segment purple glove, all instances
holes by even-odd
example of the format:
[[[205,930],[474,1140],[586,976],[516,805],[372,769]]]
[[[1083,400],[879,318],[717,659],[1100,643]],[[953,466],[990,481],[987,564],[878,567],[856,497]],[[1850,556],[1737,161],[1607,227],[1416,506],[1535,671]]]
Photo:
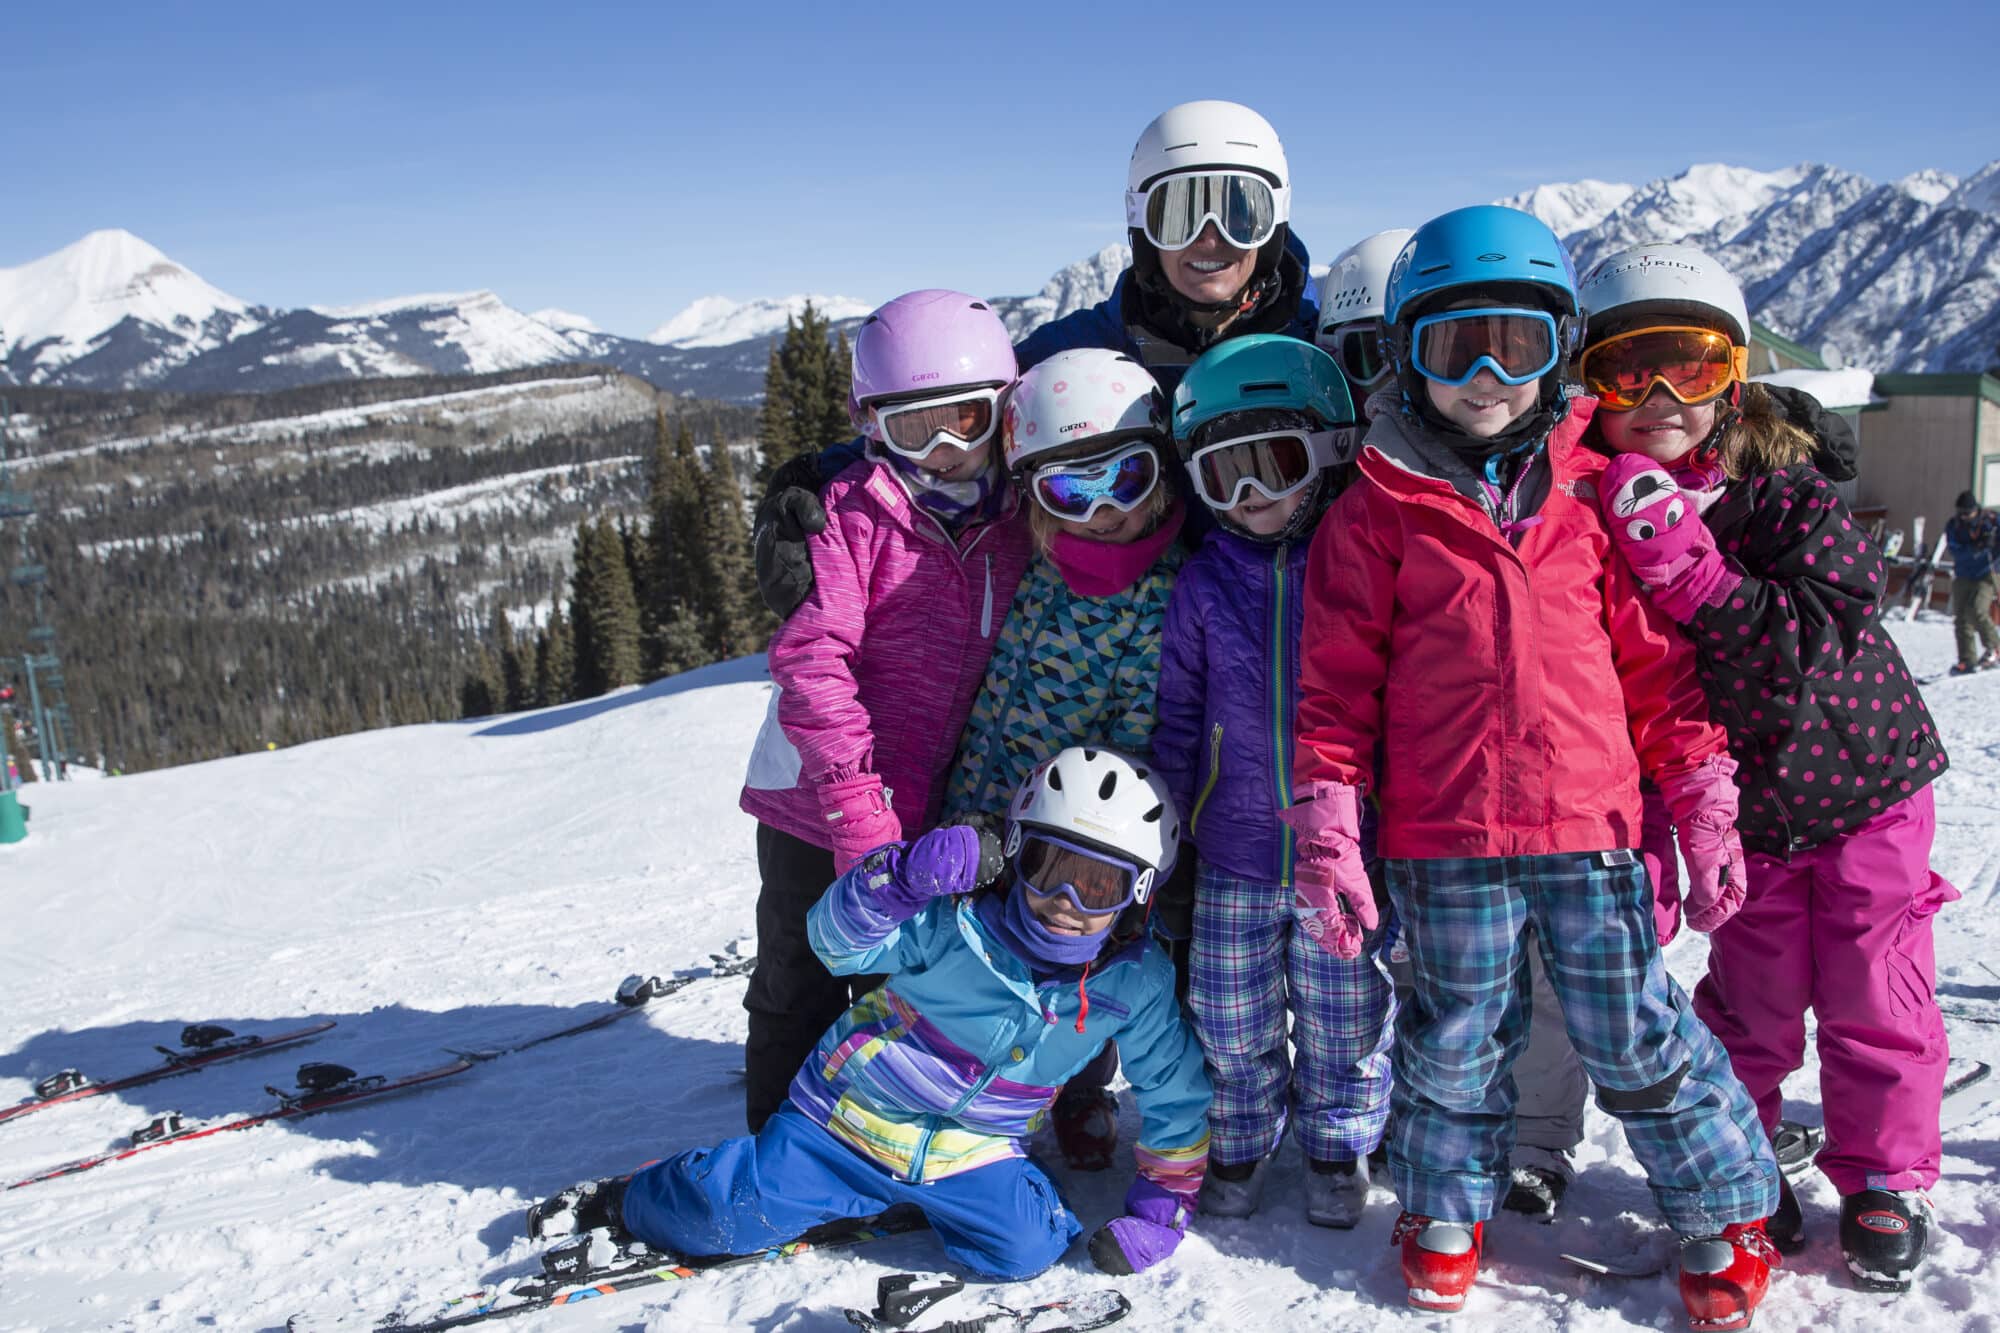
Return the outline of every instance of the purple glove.
[[[1600,499],[1611,535],[1634,573],[1651,593],[1654,604],[1681,624],[1690,621],[1702,605],[1718,605],[1742,582],[1742,575],[1726,565],[1701,517],[1661,465],[1640,454],[1621,454],[1610,461],[1603,475]]]
[[[823,783],[817,787],[817,795],[830,835],[836,874],[843,874],[872,850],[901,838],[902,828],[890,805],[891,793],[882,787],[879,775],[867,773]]]
[[[1687,865],[1690,879],[1684,898],[1685,920],[1690,927],[1704,933],[1714,931],[1743,905],[1747,883],[1744,852],[1735,825],[1738,812],[1738,792],[1733,780],[1737,765],[1727,754],[1716,754],[1685,774],[1657,782],[1674,817],[1681,854]]]
[[[1364,932],[1379,925],[1373,888],[1367,876],[1359,846],[1359,791],[1349,784],[1322,782],[1312,784],[1297,803],[1280,812],[1280,819],[1296,831],[1298,854],[1294,875],[1295,891],[1294,913],[1300,927],[1322,948],[1340,959],[1353,959],[1361,952]]]
[[[931,830],[906,846],[893,845],[882,848],[880,854],[863,860],[863,881],[872,908],[896,921],[906,920],[921,911],[932,898],[967,893],[996,879],[1004,864],[997,837],[965,825],[950,825]]]
[[[1088,1246],[1092,1259],[1101,1270],[1118,1277],[1143,1272],[1171,1256],[1182,1239],[1190,1209],[1186,1201],[1143,1176],[1135,1180],[1126,1197],[1126,1214],[1105,1224],[1092,1237]]]

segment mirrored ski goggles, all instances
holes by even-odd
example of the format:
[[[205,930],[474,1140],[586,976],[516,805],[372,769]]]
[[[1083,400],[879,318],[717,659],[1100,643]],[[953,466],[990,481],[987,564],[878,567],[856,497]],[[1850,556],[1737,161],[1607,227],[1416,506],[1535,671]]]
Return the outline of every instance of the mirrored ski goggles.
[[[1186,465],[1199,497],[1211,508],[1225,511],[1243,502],[1246,492],[1253,489],[1272,501],[1283,499],[1308,485],[1320,469],[1332,463],[1334,433],[1284,430],[1230,438],[1195,448]]]
[[[1317,340],[1322,349],[1334,357],[1344,376],[1355,386],[1374,388],[1388,376],[1392,368],[1381,350],[1381,323],[1375,319],[1337,325],[1324,332]]]
[[[1037,502],[1055,517],[1080,521],[1089,518],[1098,508],[1108,506],[1127,513],[1146,501],[1160,481],[1159,449],[1150,435],[1114,453],[1073,463],[1048,464],[1031,471],[1027,486]]]
[[[871,408],[881,441],[889,448],[912,461],[923,461],[942,445],[949,445],[962,449],[973,449],[993,438],[1000,419],[998,403],[1004,389],[990,386],[945,397],[872,404]]]
[[[1658,326],[1639,329],[1602,340],[1585,349],[1578,371],[1585,386],[1605,410],[1620,412],[1638,409],[1657,383],[1684,405],[1696,406],[1722,395],[1732,384],[1747,380],[1748,347],[1733,346],[1727,334],[1695,326]]]
[[[1178,251],[1194,243],[1208,222],[1213,221],[1224,239],[1237,249],[1255,249],[1271,239],[1279,222],[1277,197],[1270,183],[1258,175],[1235,172],[1210,172],[1168,176],[1144,191],[1126,191],[1127,227],[1140,228],[1148,240],[1160,250]]]
[[[1502,383],[1514,387],[1538,379],[1557,365],[1559,341],[1556,319],[1547,312],[1514,308],[1480,308],[1446,311],[1418,319],[1412,329],[1413,365],[1424,377],[1449,386],[1465,385],[1483,369],[1491,371]]]
[[[1154,872],[1079,843],[1040,830],[1023,830],[1022,844],[1013,861],[1018,875],[1031,893],[1039,897],[1062,895],[1080,912],[1093,915],[1120,910],[1135,902],[1144,903],[1150,895]]]

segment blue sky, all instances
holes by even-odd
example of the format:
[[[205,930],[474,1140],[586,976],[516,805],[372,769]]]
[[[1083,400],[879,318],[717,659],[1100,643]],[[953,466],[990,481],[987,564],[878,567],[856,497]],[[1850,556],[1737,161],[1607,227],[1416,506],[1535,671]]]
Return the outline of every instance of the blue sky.
[[[1814,159],[1887,181],[1928,166],[1966,175],[2000,152],[2000,105],[1992,96],[1989,19],[1972,3],[1822,4],[1786,19],[1783,6],[1547,7],[1442,4],[1084,5],[518,4],[8,4],[0,21],[9,127],[0,144],[0,267],[28,261],[100,227],[127,227],[232,294],[270,304],[345,303],[417,292],[490,288],[522,310],[561,305],[622,333],[643,334],[697,296],[828,292],[880,300],[912,286],[946,285],[992,295],[1032,292],[1057,268],[1121,236],[1123,170],[1136,134],[1160,108],[1193,97],[1225,97],[1258,107],[1279,129],[1295,172],[1294,224],[1321,261],[1366,233],[1542,183],[1587,177],[1642,182],[1705,160],[1768,169]]]

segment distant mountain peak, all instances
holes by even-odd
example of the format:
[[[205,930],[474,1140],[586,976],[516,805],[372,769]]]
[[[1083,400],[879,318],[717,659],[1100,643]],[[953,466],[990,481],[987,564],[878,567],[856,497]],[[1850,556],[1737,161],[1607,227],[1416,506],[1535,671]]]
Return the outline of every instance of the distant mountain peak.
[[[562,332],[577,332],[593,334],[604,332],[592,320],[583,315],[553,307],[548,307],[530,313],[530,317]]]
[[[647,335],[646,341],[683,348],[726,345],[781,332],[789,319],[799,316],[809,301],[820,315],[835,321],[869,315],[875,305],[848,296],[802,295],[741,301],[722,295],[701,296]]]

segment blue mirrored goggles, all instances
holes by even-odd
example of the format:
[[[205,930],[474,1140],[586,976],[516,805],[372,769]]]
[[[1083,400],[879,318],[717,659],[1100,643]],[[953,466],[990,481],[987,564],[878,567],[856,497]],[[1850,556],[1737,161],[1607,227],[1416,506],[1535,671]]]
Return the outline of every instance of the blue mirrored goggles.
[[[1058,518],[1085,521],[1099,508],[1108,506],[1127,513],[1149,499],[1160,478],[1158,437],[1149,431],[1144,438],[1110,454],[1072,463],[1050,463],[1029,472],[1028,489],[1041,507]]]
[[[1014,858],[1015,871],[1028,892],[1038,897],[1063,896],[1081,913],[1093,915],[1121,910],[1134,903],[1144,903],[1150,895],[1154,875],[1151,867],[1140,867],[1091,847],[1040,830],[1023,828],[1021,844]]]
[[[1425,378],[1449,386],[1463,386],[1483,369],[1491,371],[1504,385],[1519,386],[1538,379],[1553,370],[1560,358],[1560,338],[1556,318],[1546,311],[1509,307],[1449,310],[1417,319],[1411,331],[1412,364]]]

